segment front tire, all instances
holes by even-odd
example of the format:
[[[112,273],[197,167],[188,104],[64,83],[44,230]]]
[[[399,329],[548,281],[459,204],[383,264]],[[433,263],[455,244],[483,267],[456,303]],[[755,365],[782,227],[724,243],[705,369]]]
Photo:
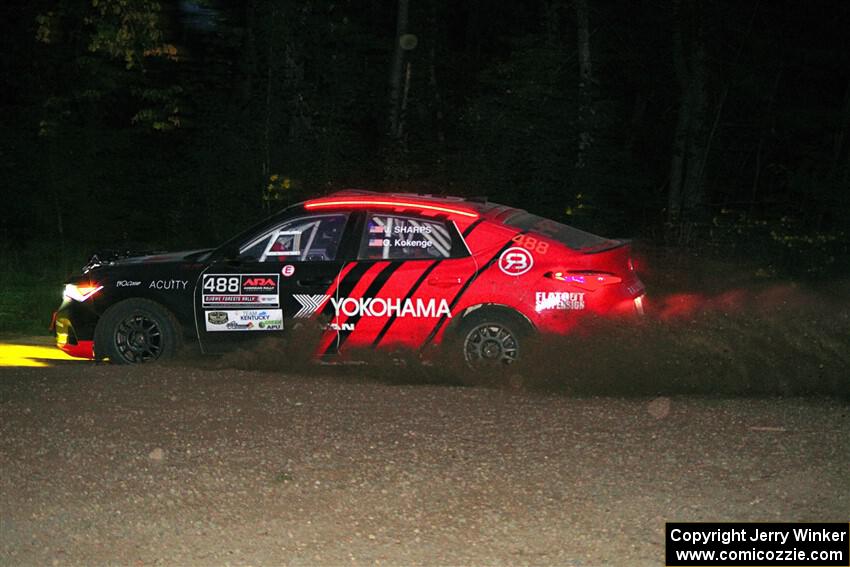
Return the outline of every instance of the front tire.
[[[169,311],[153,301],[142,299],[128,299],[108,308],[101,317],[95,330],[95,350],[96,358],[108,357],[114,364],[139,364],[171,357],[177,351],[180,341],[179,324]]]

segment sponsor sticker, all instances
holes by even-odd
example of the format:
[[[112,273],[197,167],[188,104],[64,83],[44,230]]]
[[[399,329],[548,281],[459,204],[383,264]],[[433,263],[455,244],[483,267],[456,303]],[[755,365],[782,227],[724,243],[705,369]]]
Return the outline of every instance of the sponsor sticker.
[[[295,271],[295,266],[290,264],[282,267],[281,272],[281,274],[285,277],[290,277],[294,275]]]
[[[267,304],[270,306],[276,306],[277,302],[277,297],[250,295],[204,295],[204,306],[231,305]]]
[[[433,230],[431,226],[426,224],[422,225],[416,225],[412,224],[410,225],[399,225],[395,226],[393,230],[395,234],[430,234]]]
[[[272,276],[242,276],[242,293],[260,293],[277,292],[278,279],[276,274]]]
[[[293,294],[293,298],[301,305],[300,309],[294,314],[293,318],[309,318],[321,309],[330,296],[326,295]]]
[[[585,309],[585,292],[576,293],[568,292],[536,292],[535,297],[535,308],[537,312],[549,310],[581,310]]]
[[[510,247],[501,254],[498,262],[499,268],[503,273],[512,276],[518,276],[526,273],[533,267],[533,257],[529,251],[523,248],[517,247]]]
[[[413,248],[421,248],[425,249],[429,248],[433,246],[433,242],[429,240],[425,239],[417,239],[395,238],[393,244],[393,245],[398,247]]]
[[[149,285],[149,289],[166,290],[184,290],[187,288],[188,282],[187,280],[173,280],[155,280],[151,281]]]
[[[207,311],[206,328],[207,332],[226,331],[262,331],[279,330],[283,328],[283,317],[281,309],[255,309],[251,310]]]
[[[437,300],[433,298],[427,300],[407,298],[403,300],[399,298],[331,298],[331,302],[337,315],[368,317],[372,316],[377,317],[391,316],[402,317],[412,317],[416,318],[429,317],[452,316],[446,299]]]
[[[279,274],[204,274],[202,288],[202,307],[224,307],[232,305],[261,305],[267,307],[277,307],[279,303],[278,295],[279,287]]]
[[[207,312],[207,321],[215,325],[219,325],[226,324],[229,320],[228,313],[221,311],[213,311],[211,312]]]
[[[135,287],[140,285],[141,281],[120,280],[115,283],[116,287]]]

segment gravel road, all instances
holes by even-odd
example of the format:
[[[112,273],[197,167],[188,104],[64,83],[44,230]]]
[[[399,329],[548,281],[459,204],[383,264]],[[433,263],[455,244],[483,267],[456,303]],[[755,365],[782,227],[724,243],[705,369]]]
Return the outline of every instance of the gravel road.
[[[573,398],[478,388],[397,385],[329,376],[158,366],[139,368],[70,364],[47,368],[0,368],[0,563],[7,565],[461,565],[662,566],[664,521],[847,521],[850,516],[850,412],[846,403],[823,399]]]

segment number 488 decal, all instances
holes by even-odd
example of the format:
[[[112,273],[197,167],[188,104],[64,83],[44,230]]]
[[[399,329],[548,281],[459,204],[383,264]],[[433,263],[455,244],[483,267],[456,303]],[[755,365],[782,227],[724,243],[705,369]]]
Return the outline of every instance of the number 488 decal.
[[[203,284],[203,288],[205,291],[217,293],[240,293],[240,276],[219,276],[217,277],[210,277],[206,278]]]
[[[279,304],[279,274],[204,274],[202,288],[202,302],[204,307],[223,307],[229,305],[261,305],[265,307],[275,306]]]
[[[546,242],[532,236],[524,234],[518,234],[511,239],[511,240],[526,250],[533,251],[539,254],[546,254],[550,245]]]

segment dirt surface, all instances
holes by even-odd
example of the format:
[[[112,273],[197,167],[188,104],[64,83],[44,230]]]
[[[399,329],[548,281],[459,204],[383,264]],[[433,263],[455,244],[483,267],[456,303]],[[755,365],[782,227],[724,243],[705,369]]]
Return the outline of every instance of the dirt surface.
[[[848,404],[825,399],[579,398],[490,389],[386,384],[369,381],[370,369],[363,368],[361,379],[238,370],[154,366],[142,368],[67,364],[49,368],[0,368],[0,562],[5,565],[361,565],[662,565],[664,521],[847,521],[850,516],[850,452]]]

